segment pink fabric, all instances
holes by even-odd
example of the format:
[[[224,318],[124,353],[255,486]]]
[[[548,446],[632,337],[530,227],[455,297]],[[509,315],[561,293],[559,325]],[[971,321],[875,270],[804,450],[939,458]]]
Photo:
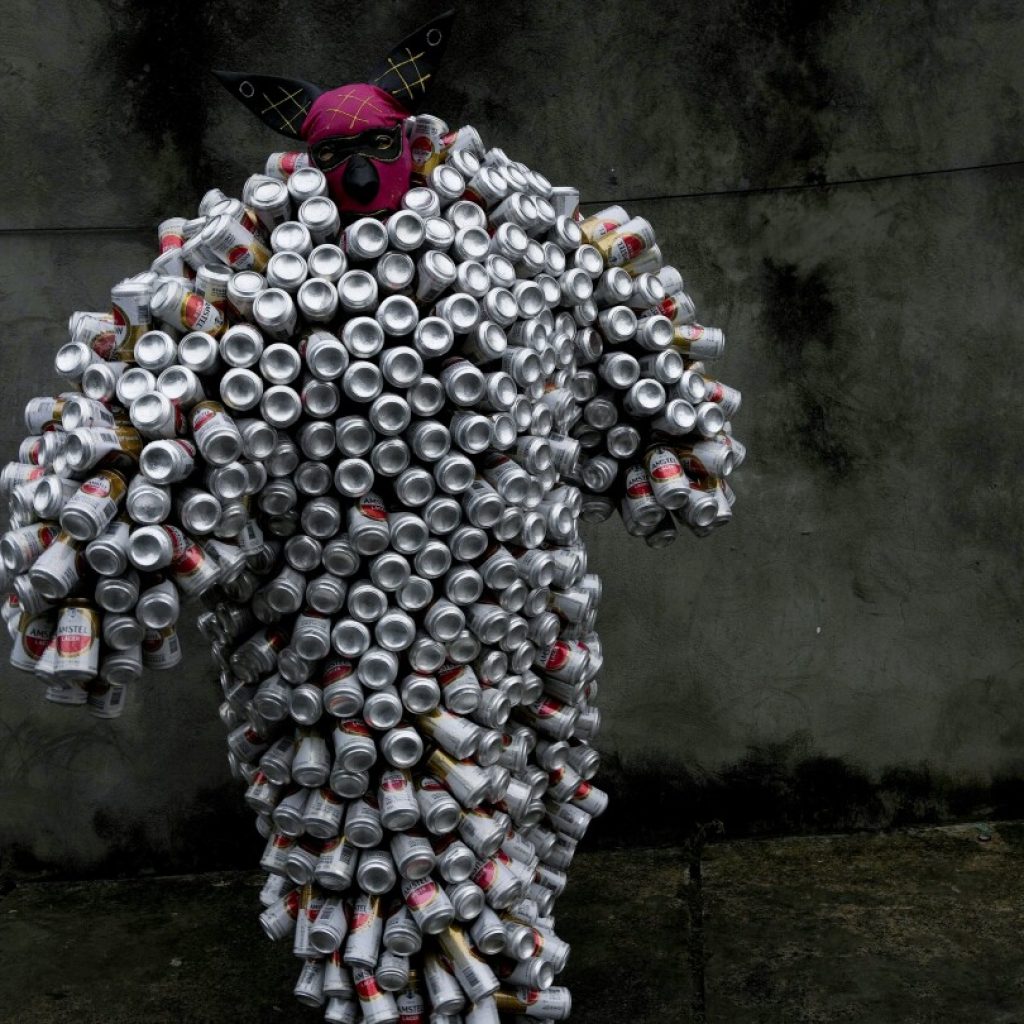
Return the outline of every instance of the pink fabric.
[[[314,101],[301,129],[302,138],[310,145],[334,136],[352,136],[377,128],[392,128],[403,123],[411,113],[390,94],[372,85],[356,83],[342,86],[324,93]],[[409,190],[412,167],[412,157],[407,141],[403,135],[401,152],[398,158],[389,162],[376,160],[364,153],[374,166],[380,178],[380,189],[369,203],[359,204],[345,193],[342,183],[347,161],[326,174],[332,197],[342,211],[359,214],[398,209],[403,195]]]

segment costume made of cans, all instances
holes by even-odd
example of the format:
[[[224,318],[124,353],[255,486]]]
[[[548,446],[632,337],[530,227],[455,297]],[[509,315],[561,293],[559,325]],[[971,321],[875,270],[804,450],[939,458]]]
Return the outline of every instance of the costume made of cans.
[[[554,982],[570,955],[553,916],[579,842],[609,798],[596,784],[603,648],[595,626],[602,590],[579,527],[618,516],[629,535],[661,549],[686,530],[702,537],[732,519],[731,476],[746,452],[732,430],[742,395],[711,372],[724,349],[723,331],[699,324],[679,271],[666,263],[651,223],[615,205],[582,218],[576,188],[560,187],[465,127],[410,110],[432,79],[452,21],[446,14],[406,39],[364,82],[324,92],[299,81],[222,73],[223,81],[270,125],[310,145],[309,153],[272,153],[234,198],[210,188],[191,215],[163,220],[153,263],[110,289],[109,308],[73,313],[55,362],[62,393],[29,401],[18,456],[0,468],[2,618],[13,640],[11,665],[40,682],[43,698],[113,720],[133,701],[145,702],[142,673],[181,665],[178,618],[193,613],[217,669],[230,768],[265,840],[259,926],[297,958],[294,996],[333,1024],[567,1019],[570,991]]]

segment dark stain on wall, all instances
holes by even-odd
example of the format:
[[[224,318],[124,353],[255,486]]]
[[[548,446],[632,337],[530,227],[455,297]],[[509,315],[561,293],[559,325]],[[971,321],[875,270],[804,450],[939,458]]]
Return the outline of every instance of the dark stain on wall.
[[[853,471],[857,460],[854,445],[847,433],[845,411],[837,391],[845,372],[846,353],[840,337],[839,311],[830,291],[826,268],[818,266],[806,271],[793,264],[768,258],[763,261],[763,335],[770,350],[771,363],[781,388],[792,397],[785,407],[789,419],[778,426],[789,433],[795,443],[837,479],[848,477]]]
[[[117,0],[109,5],[111,22],[110,45],[92,57],[114,92],[110,99],[111,116],[127,121],[136,135],[146,139],[154,153],[167,147],[177,165],[169,169],[172,177],[198,195],[215,180],[205,154],[204,137],[211,45],[215,27],[201,4],[136,3],[131,0]],[[179,191],[175,198],[178,203],[186,192]]]
[[[873,777],[857,765],[815,751],[807,734],[795,734],[785,742],[750,747],[744,757],[715,771],[682,771],[677,765],[629,764],[608,756],[594,784],[610,793],[609,810],[592,824],[585,841],[586,849],[659,845],[688,845],[696,835],[720,833],[724,838],[882,830],[907,825],[1024,817],[1024,769],[985,781],[959,780],[923,765],[897,765]],[[125,824],[107,809],[96,810],[92,823],[109,848],[105,857],[96,864],[44,863],[25,845],[11,844],[0,851],[0,894],[21,879],[107,877],[252,868],[263,846],[236,782],[202,790],[177,817],[160,820],[160,840],[156,842],[143,823]]]
[[[987,781],[956,778],[923,765],[896,765],[874,776],[855,764],[816,752],[806,734],[796,734],[785,742],[751,747],[742,758],[717,770],[686,772],[652,763],[624,765],[609,757],[595,782],[612,796],[608,811],[592,825],[587,837],[588,847],[685,843],[703,824],[720,821],[725,838],[888,829],[902,825],[984,819],[1004,819],[1024,817],[1024,774],[1014,771]]]
[[[708,8],[702,27],[700,74],[687,81],[687,87],[705,103],[720,110],[737,137],[747,181],[757,185],[823,181],[834,129],[821,114],[837,102],[837,88],[832,71],[819,49],[829,37],[840,3],[750,0],[721,7],[718,12]],[[772,124],[771,133],[763,131],[766,124]]]

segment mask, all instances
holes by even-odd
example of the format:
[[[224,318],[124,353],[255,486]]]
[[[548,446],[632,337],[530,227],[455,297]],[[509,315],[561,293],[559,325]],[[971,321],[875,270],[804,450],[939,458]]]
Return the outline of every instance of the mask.
[[[411,154],[404,127],[409,111],[390,94],[377,87],[364,84],[351,84],[326,92],[314,101],[302,127],[302,137],[307,142],[312,163],[326,175],[331,196],[342,212],[360,216],[383,213],[397,209],[405,192],[409,189],[412,166]]]

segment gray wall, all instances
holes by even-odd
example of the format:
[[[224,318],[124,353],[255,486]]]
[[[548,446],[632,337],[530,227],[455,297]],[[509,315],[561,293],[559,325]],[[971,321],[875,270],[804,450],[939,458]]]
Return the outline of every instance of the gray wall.
[[[605,838],[660,835],[717,815],[732,829],[798,829],[1018,809],[1024,784],[1024,702],[1021,698],[1021,501],[1020,304],[1024,247],[1020,167],[895,180],[838,188],[682,200],[657,196],[852,178],[1021,158],[1024,14],[1015,2],[687,3],[464,3],[432,110],[581,191],[586,202],[648,197],[627,205],[654,221],[663,247],[679,264],[706,322],[725,326],[730,341],[722,375],[747,396],[737,427],[754,452],[738,477],[738,521],[714,537],[652,553],[611,523],[588,531],[607,588],[602,622],[609,662],[602,690],[609,785],[622,796]],[[42,385],[71,309],[105,307],[109,285],[150,260],[156,220],[191,209],[205,188],[218,183],[231,193],[279,142],[205,74],[209,67],[246,68],[340,85],[438,7],[424,2],[357,4],[329,2],[166,4],[4,2],[0,316],[4,329],[2,449],[10,453],[23,432],[19,409]],[[114,870],[232,862],[253,844],[236,839],[238,797],[227,781],[214,677],[196,643],[183,673],[146,680],[119,724],[97,723],[40,702],[33,684],[5,669],[0,714],[0,843],[9,869]]]

